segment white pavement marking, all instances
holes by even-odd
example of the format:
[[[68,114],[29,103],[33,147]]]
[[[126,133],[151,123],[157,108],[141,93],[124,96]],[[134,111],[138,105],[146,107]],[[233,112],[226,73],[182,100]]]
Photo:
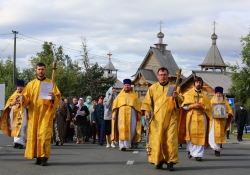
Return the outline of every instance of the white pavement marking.
[[[130,160],[129,161],[128,160],[126,164],[129,165],[133,165],[134,161]]]
[[[14,145],[5,145],[8,147],[12,147]]]
[[[140,142],[144,142],[146,141],[142,141]]]
[[[139,153],[139,151],[133,151],[133,153]]]

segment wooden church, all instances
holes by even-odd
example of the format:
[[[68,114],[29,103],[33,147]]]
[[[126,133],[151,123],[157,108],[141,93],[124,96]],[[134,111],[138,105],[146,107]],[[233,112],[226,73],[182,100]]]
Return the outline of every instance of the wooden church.
[[[224,91],[223,90],[224,95],[228,96],[228,90],[230,87],[232,83],[231,81],[231,77],[232,73],[226,72],[226,67],[227,67],[222,57],[216,44],[217,36],[215,33],[215,29],[214,28],[214,32],[211,37],[212,41],[212,45],[209,50],[205,58],[201,64],[200,63],[201,70],[200,71],[196,70],[193,70],[191,75],[184,80],[180,85],[182,93],[183,94],[193,87],[194,83],[193,80],[194,76],[202,77],[203,81],[203,87],[208,93],[211,99],[214,94],[214,87],[219,86],[223,87]]]
[[[161,27],[160,26],[160,31],[157,35],[158,39],[158,43],[153,45],[155,45],[155,47],[150,47],[144,59],[139,67],[137,71],[132,77],[134,77],[133,83],[134,85],[134,89],[138,95],[141,101],[143,100],[149,87],[153,84],[157,82],[158,82],[157,76],[157,72],[160,67],[165,67],[168,69],[169,73],[169,82],[171,83],[175,83],[177,76],[176,74],[179,69],[179,68],[173,57],[170,50],[166,50],[166,48],[167,44],[163,44],[163,41],[164,35],[161,31]],[[182,76],[181,81],[186,77]]]

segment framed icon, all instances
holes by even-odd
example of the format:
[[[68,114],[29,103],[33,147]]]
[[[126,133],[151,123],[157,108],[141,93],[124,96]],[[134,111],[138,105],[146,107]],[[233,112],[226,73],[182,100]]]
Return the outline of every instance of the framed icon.
[[[213,117],[216,118],[226,118],[226,105],[224,104],[214,104],[212,105]]]

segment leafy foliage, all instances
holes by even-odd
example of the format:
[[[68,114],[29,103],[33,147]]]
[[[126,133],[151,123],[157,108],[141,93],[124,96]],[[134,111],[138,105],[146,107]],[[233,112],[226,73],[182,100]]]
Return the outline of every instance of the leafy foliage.
[[[2,58],[0,61],[0,84],[5,84],[5,103],[7,100],[13,93],[16,89],[15,85],[13,83],[13,62],[9,56],[5,62]],[[16,71],[17,75],[19,74],[17,69]]]
[[[109,78],[103,77],[104,71],[96,62],[93,66],[90,62],[89,54],[87,46],[87,40],[84,38],[82,38],[82,59],[74,61],[67,55],[64,54],[62,46],[56,47],[53,43],[49,42],[45,42],[42,46],[42,51],[38,53],[30,58],[31,68],[25,69],[20,72],[17,68],[16,73],[17,79],[21,79],[25,81],[25,85],[36,77],[35,71],[37,63],[41,62],[46,65],[46,77],[51,78],[53,62],[57,62],[57,68],[55,77],[55,81],[63,97],[85,97],[90,95],[94,98],[101,94],[105,94],[109,87],[115,84],[116,78],[111,77]],[[0,83],[6,85],[6,91],[5,96],[7,100],[16,88],[13,84],[13,63],[10,57],[6,61],[0,60]]]
[[[229,94],[235,96],[236,100],[236,101],[246,104],[246,108],[250,109],[250,33],[245,37],[241,37],[240,41],[241,41],[243,49],[242,48],[241,54],[241,58],[243,66],[241,68],[237,62],[236,65],[229,65],[229,69],[235,73],[231,76],[232,84],[232,85],[229,90]]]

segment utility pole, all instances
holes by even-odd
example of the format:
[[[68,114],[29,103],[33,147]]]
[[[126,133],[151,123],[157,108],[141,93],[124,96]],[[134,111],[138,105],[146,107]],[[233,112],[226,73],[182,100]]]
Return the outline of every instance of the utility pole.
[[[15,76],[16,72],[15,74],[16,68],[16,34],[18,34],[18,31],[16,31],[12,30],[12,31],[14,34],[14,53],[13,68],[13,85],[15,85],[16,78],[16,74]]]

